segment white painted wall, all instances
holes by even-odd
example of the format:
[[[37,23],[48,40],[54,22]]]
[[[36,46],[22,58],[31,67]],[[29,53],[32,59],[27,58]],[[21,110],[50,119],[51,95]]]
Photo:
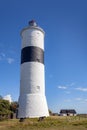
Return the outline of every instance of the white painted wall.
[[[25,62],[27,63],[23,63],[21,66],[21,78],[20,87],[21,85],[20,93],[23,94],[27,94],[38,93],[36,94],[40,93],[44,95],[45,95],[45,87],[44,72],[44,65],[38,62]]]
[[[27,28],[21,31],[23,32],[21,32],[22,38],[22,48],[29,46],[34,46],[42,48],[44,51],[44,34],[43,30],[42,30],[37,27],[38,28],[34,27],[36,28],[32,27],[31,28]]]

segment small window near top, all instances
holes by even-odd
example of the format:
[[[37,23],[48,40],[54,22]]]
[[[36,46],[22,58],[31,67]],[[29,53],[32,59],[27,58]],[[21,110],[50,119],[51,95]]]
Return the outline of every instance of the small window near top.
[[[37,62],[40,62],[40,59],[37,59]]]

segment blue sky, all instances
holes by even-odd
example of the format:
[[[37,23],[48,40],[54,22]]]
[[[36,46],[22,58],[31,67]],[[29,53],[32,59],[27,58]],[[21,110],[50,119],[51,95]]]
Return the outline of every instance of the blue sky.
[[[34,1],[28,0],[0,0],[0,95],[4,96],[10,94],[11,94],[13,101],[18,100],[19,95],[20,81],[20,66],[21,40],[20,33],[21,29],[28,25],[28,21],[32,19],[36,20],[39,26],[43,28],[45,32],[45,68],[46,90],[46,95],[49,108],[54,112],[58,112],[62,109],[70,109],[74,108],[79,113],[87,113],[87,1],[85,0],[32,0]]]

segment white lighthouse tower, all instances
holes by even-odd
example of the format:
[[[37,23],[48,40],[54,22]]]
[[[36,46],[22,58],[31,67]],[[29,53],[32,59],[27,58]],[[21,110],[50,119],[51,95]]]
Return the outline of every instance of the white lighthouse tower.
[[[35,21],[33,20],[29,22],[29,26],[24,28],[21,32],[22,41],[21,58],[21,74],[20,85],[20,89],[19,104],[18,117],[21,118],[32,117],[30,118],[39,117],[45,117],[49,116],[47,103],[45,95],[45,79],[44,62],[44,32],[42,28],[38,27]]]

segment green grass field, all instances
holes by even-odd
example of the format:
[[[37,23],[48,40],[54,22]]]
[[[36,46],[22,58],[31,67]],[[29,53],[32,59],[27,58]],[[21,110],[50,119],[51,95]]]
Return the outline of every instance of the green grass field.
[[[52,117],[53,116],[46,118],[42,121],[38,122],[38,119],[27,119],[23,122],[19,122],[19,120],[17,119],[8,120],[0,121],[0,130],[87,130],[87,118],[83,117],[77,117],[79,116],[73,117],[64,117],[54,116]]]

